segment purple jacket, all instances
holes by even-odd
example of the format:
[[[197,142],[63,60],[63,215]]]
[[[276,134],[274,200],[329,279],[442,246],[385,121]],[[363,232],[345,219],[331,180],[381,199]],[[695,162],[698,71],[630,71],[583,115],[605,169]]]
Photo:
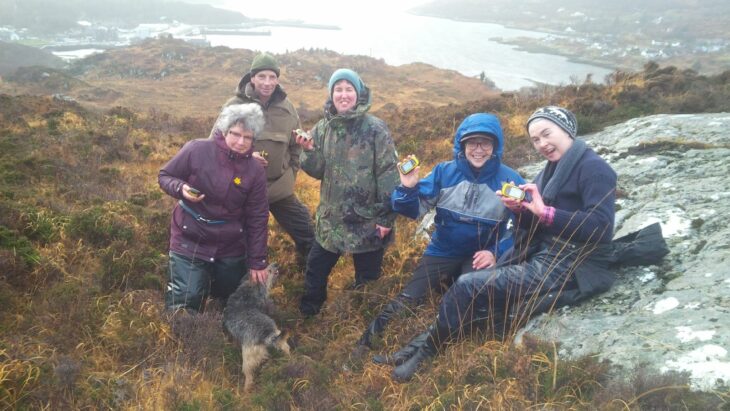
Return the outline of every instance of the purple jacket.
[[[238,154],[229,149],[221,132],[216,130],[213,139],[199,139],[188,142],[159,172],[158,181],[163,191],[177,199],[183,199],[181,191],[184,183],[201,191],[206,196],[200,203],[184,202],[187,206],[200,216],[210,220],[223,220],[224,224],[210,224],[196,220],[192,214],[176,203],[172,216],[170,236],[170,251],[187,256],[213,262],[217,258],[247,255],[248,267],[254,269],[266,269],[268,222],[269,213],[265,170],[251,155],[253,148],[244,154]]]

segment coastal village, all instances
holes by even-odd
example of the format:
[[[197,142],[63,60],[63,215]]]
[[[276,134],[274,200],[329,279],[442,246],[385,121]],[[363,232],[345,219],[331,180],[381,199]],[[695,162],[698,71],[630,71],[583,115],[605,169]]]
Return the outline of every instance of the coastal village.
[[[309,24],[299,21],[281,21],[259,20],[238,24],[194,25],[168,19],[163,17],[160,22],[139,24],[131,28],[123,28],[82,20],[77,22],[77,27],[51,36],[40,36],[24,28],[0,27],[0,41],[23,43],[40,47],[68,60],[86,56],[95,52],[101,52],[107,49],[132,45],[147,39],[158,38],[175,38],[199,46],[211,46],[206,35],[259,36],[271,35],[270,27],[291,27],[326,30],[339,30],[336,25]]]
[[[552,30],[544,37],[538,39],[529,37],[505,38],[496,40],[531,52],[564,55],[578,61],[597,64],[611,68],[637,69],[647,60],[661,61],[693,58],[695,62],[692,70],[710,69],[719,64],[730,49],[730,40],[722,38],[701,38],[686,40],[668,33],[660,38],[652,39],[639,28],[635,34],[624,32],[612,34],[588,32],[581,28],[597,19],[581,12],[564,10],[561,13],[568,13],[565,27],[562,31]],[[84,56],[110,48],[127,46],[151,38],[176,38],[200,46],[210,46],[207,35],[247,35],[264,36],[271,35],[271,27],[292,27],[310,29],[339,30],[338,26],[311,24],[300,21],[253,20],[237,24],[199,25],[188,24],[163,17],[158,22],[141,24],[128,28],[123,28],[92,21],[80,20],[75,28],[51,35],[41,36],[24,28],[0,26],[0,41],[14,42],[41,47],[67,60]],[[664,23],[660,17],[651,21],[651,25],[660,26]],[[707,60],[715,63],[704,66],[701,62]],[[569,20],[577,23],[569,26]]]

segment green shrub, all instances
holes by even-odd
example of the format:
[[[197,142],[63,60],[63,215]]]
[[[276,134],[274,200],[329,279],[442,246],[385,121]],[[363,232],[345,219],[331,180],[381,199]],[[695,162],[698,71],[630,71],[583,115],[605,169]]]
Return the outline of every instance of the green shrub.
[[[162,288],[161,280],[164,276],[164,272],[167,265],[167,257],[155,250],[150,248],[138,249],[129,247],[125,241],[115,241],[107,248],[101,251],[100,256],[101,264],[100,283],[103,290],[120,290],[153,289],[158,290]]]
[[[237,399],[235,394],[229,389],[215,387],[213,391],[213,399],[217,406],[216,409],[223,411],[232,411],[244,408],[243,407],[243,404]]]
[[[56,136],[61,134],[58,130],[58,119],[54,117],[47,119],[47,125],[48,133],[51,135]]]
[[[14,164],[8,163],[0,166],[0,181],[6,184],[11,185],[21,185],[27,181],[28,181],[29,177],[28,175],[20,171],[16,168]]]
[[[114,182],[119,180],[122,174],[121,170],[119,168],[111,166],[103,166],[98,169],[99,182],[103,184],[114,184]]]
[[[95,246],[104,247],[108,246],[114,241],[130,242],[134,235],[134,229],[132,224],[128,221],[129,217],[121,214],[110,206],[95,206],[88,209],[72,214],[68,226],[68,230],[70,235],[83,239]]]
[[[35,267],[40,262],[40,256],[38,252],[27,238],[19,233],[4,226],[0,226],[0,249],[10,250],[14,255],[19,257],[29,268]]]
[[[21,221],[24,225],[22,233],[32,240],[37,241],[43,244],[47,244],[58,240],[63,226],[68,222],[68,218],[54,215],[51,211],[42,209],[31,208],[21,215]]]

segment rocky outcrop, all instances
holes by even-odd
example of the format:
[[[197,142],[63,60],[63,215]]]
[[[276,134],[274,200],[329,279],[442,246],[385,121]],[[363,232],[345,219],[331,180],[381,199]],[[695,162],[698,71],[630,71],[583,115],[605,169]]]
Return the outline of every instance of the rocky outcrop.
[[[705,390],[730,385],[730,227],[730,114],[660,115],[635,119],[586,137],[589,144],[613,165],[619,176],[619,198],[617,202],[616,237],[621,236],[653,222],[660,222],[671,251],[660,266],[626,268],[619,271],[619,277],[612,290],[579,305],[535,318],[518,334],[518,341],[525,332],[544,340],[559,342],[561,356],[569,359],[593,354],[612,363],[618,373],[631,373],[639,367],[651,367],[662,373],[674,371],[688,374],[694,389]],[[523,174],[531,178],[539,171],[540,165],[524,168]]]

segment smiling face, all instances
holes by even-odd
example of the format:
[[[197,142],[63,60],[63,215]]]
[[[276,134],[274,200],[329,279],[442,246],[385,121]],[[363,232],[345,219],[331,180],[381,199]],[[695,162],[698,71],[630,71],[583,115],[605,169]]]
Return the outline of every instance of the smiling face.
[[[250,81],[258,97],[263,101],[268,101],[273,94],[278,84],[278,77],[274,71],[270,70],[262,70],[253,75]]]
[[[342,114],[353,109],[355,107],[357,100],[357,93],[353,85],[346,80],[341,80],[336,82],[332,90],[332,99],[336,110],[338,114]]]
[[[546,119],[538,119],[533,121],[529,125],[528,132],[533,145],[538,152],[549,161],[554,162],[559,161],[572,145],[573,141],[569,134],[553,122]]]
[[[465,157],[472,167],[481,168],[492,156],[494,149],[493,141],[490,137],[478,137],[470,138],[463,142],[464,144]]]
[[[226,145],[233,151],[237,153],[242,154],[248,151],[252,145],[254,135],[253,131],[244,129],[244,127],[239,123],[230,128],[228,132],[226,133],[225,138]]]

